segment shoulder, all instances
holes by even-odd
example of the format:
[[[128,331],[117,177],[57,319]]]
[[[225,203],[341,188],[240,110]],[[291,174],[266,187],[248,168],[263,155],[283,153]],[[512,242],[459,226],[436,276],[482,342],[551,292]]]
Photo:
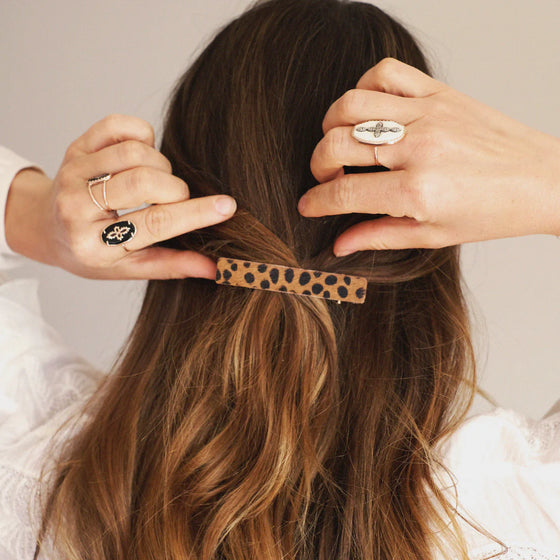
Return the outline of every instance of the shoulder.
[[[509,464],[521,466],[528,466],[551,462],[560,463],[560,411],[539,420],[535,420],[510,409],[496,408],[492,412],[475,415],[464,422],[446,441],[442,442],[439,450],[449,464],[461,469],[471,462],[470,469],[478,465],[477,470],[482,468],[481,464]]]
[[[509,546],[528,550],[532,548],[560,551],[560,411],[537,421],[512,410],[498,408],[489,413],[476,415],[467,420],[450,436],[438,446],[437,451],[441,461],[449,471],[440,473],[442,485],[449,493],[449,498],[468,519],[478,524]],[[488,550],[491,541],[465,524],[464,530],[473,550]]]

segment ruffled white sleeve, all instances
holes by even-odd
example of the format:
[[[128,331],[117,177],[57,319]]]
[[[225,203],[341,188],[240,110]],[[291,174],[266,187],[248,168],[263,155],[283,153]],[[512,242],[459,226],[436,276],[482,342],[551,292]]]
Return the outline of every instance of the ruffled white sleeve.
[[[443,462],[453,473],[457,495],[450,489],[449,498],[470,521],[477,523],[506,545],[508,551],[497,557],[501,560],[560,560],[560,411],[536,421],[511,410],[499,408],[493,412],[475,416],[465,422],[441,447]],[[464,522],[463,529],[470,547],[470,559],[481,560],[502,551],[502,547]],[[442,476],[446,486],[451,481]]]
[[[38,296],[39,281],[34,278],[7,279],[3,283],[0,277],[0,560],[32,559],[35,548],[35,535],[31,525],[37,522],[37,483],[40,470],[46,460],[44,453],[51,438],[64,419],[80,408],[105,375],[65,344],[58,332],[43,319]],[[0,213],[3,217],[9,184],[19,169],[31,166],[29,162],[4,149],[0,149]],[[3,218],[0,237],[0,270],[15,266],[24,259],[10,250],[5,241]]]
[[[22,169],[37,166],[4,147],[0,145],[0,271],[13,268],[22,264],[26,258],[14,252],[7,244],[5,233],[5,211],[8,193],[11,184],[16,174]]]

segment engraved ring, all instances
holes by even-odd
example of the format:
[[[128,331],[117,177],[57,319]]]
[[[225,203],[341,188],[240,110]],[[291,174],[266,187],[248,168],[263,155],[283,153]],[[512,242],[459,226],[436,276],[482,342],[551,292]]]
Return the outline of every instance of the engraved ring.
[[[106,245],[111,246],[121,245],[128,242],[133,238],[137,231],[135,224],[127,220],[121,220],[123,221],[116,222],[106,227],[101,234],[102,240]],[[124,246],[123,249],[128,250]]]
[[[114,210],[109,207],[107,200],[106,186],[107,182],[112,176],[109,172],[104,174],[91,178],[87,181],[88,188],[91,199],[100,210],[112,212]],[[105,205],[105,208],[101,206],[95,198],[92,191],[92,186],[99,183],[103,183],[103,197]]]
[[[362,143],[374,145],[374,152],[375,166],[380,166],[378,158],[378,145],[393,144],[400,141],[405,136],[406,132],[405,126],[393,121],[383,120],[371,120],[355,125],[352,132],[352,137]]]

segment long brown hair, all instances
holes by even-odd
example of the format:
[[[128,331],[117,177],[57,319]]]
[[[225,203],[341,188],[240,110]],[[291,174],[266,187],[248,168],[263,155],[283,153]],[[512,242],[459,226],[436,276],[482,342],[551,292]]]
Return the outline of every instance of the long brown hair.
[[[333,257],[332,246],[337,235],[354,223],[373,216],[357,214],[304,219],[297,211],[297,200],[316,183],[308,167],[312,150],[322,136],[321,121],[330,104],[355,85],[361,74],[388,55],[431,73],[416,41],[402,25],[371,4],[333,0],[270,0],[257,4],[221,30],[181,78],[169,106],[161,147],[177,174],[188,183],[192,197],[226,193],[236,197],[239,211],[229,221],[161,243],[170,247],[193,250],[215,257],[222,256],[366,276],[369,281],[366,302],[362,305],[221,285],[200,278],[149,281],[139,317],[110,375],[87,405],[89,421],[63,448],[43,511],[40,543],[51,528],[57,558],[81,560],[170,559],[208,560],[429,559],[438,545],[467,556],[453,510],[433,478],[437,462],[434,445],[458,426],[471,402],[475,385],[475,367],[459,263],[459,247],[361,252],[342,258]]]

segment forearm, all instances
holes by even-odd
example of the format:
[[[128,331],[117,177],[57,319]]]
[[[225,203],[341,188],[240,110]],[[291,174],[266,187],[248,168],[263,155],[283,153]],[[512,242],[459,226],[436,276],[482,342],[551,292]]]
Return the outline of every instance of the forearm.
[[[5,231],[6,241],[10,249],[15,252],[34,260],[45,263],[50,265],[50,256],[45,241],[48,237],[48,232],[44,231],[46,222],[45,217],[51,210],[46,207],[52,182],[43,172],[34,168],[28,168],[20,171],[13,179],[8,194],[5,211]]]
[[[560,139],[549,135],[551,148],[551,154],[548,160],[548,168],[551,173],[547,175],[549,188],[551,194],[550,198],[551,202],[551,226],[546,233],[550,233],[560,238]]]

